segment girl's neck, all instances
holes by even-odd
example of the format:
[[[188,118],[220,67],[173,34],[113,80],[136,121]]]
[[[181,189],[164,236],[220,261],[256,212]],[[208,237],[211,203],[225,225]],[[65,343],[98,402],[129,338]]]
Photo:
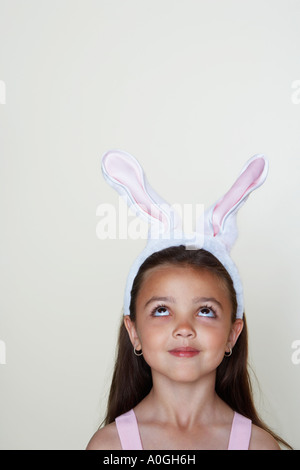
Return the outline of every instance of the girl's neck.
[[[193,427],[196,423],[201,424],[211,423],[221,413],[223,414],[228,407],[224,403],[218,396],[215,391],[215,379],[211,377],[196,383],[176,383],[168,381],[161,377],[153,377],[153,387],[148,395],[140,404],[137,408],[143,407],[143,415],[150,419],[165,422],[172,423],[178,427],[186,429]]]

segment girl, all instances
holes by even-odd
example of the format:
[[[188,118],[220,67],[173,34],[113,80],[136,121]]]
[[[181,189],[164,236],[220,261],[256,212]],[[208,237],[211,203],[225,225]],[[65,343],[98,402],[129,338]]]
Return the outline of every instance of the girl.
[[[120,328],[118,353],[109,397],[105,426],[97,431],[88,445],[88,449],[235,449],[280,449],[277,441],[289,447],[287,443],[273,433],[258,417],[253,402],[247,366],[247,332],[246,319],[236,319],[236,297],[232,281],[225,268],[212,254],[204,250],[186,250],[184,246],[175,246],[154,253],[142,264],[133,284],[129,316],[125,316]]]
[[[280,449],[278,442],[290,447],[287,443],[270,431],[258,416],[254,406],[247,366],[247,330],[244,308],[242,284],[237,269],[230,256],[229,252],[237,237],[236,214],[251,192],[263,183],[267,174],[267,160],[260,154],[249,160],[235,183],[226,194],[204,213],[197,223],[195,234],[187,236],[180,227],[180,216],[150,187],[138,162],[129,153],[113,150],[103,156],[102,169],[105,178],[142,217],[146,217],[151,226],[146,247],[136,260],[128,275],[124,299],[124,317],[120,328],[118,350],[104,426],[95,433],[88,445],[87,449],[157,449],[161,450],[230,449]]]

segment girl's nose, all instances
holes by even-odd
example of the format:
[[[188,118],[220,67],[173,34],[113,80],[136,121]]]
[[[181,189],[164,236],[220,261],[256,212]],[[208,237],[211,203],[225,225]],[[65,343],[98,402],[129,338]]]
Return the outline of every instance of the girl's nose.
[[[181,322],[176,326],[174,330],[173,335],[176,338],[184,338],[193,339],[196,335],[196,333],[191,323],[184,321],[186,322]]]

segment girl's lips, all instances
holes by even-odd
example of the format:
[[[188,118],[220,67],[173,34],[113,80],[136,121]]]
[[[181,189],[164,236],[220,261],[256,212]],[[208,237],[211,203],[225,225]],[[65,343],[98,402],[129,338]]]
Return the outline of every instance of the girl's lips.
[[[198,354],[199,354],[200,351],[194,348],[188,347],[180,347],[167,351],[171,354],[177,357],[192,357]]]

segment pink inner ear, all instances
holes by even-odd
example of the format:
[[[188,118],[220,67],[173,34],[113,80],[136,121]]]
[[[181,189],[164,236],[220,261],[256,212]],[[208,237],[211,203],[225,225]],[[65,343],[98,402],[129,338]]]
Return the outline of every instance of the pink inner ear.
[[[145,191],[143,184],[143,181],[140,168],[136,165],[134,161],[125,156],[118,154],[111,154],[106,158],[105,165],[106,171],[112,178],[120,183],[128,189],[130,194],[136,203],[144,212],[161,221],[164,216],[155,205],[154,205]]]
[[[212,219],[214,234],[215,237],[220,231],[224,218],[251,190],[253,190],[258,183],[258,181],[262,174],[265,166],[265,162],[263,158],[259,158],[252,161],[230,189],[216,205],[213,211]]]

